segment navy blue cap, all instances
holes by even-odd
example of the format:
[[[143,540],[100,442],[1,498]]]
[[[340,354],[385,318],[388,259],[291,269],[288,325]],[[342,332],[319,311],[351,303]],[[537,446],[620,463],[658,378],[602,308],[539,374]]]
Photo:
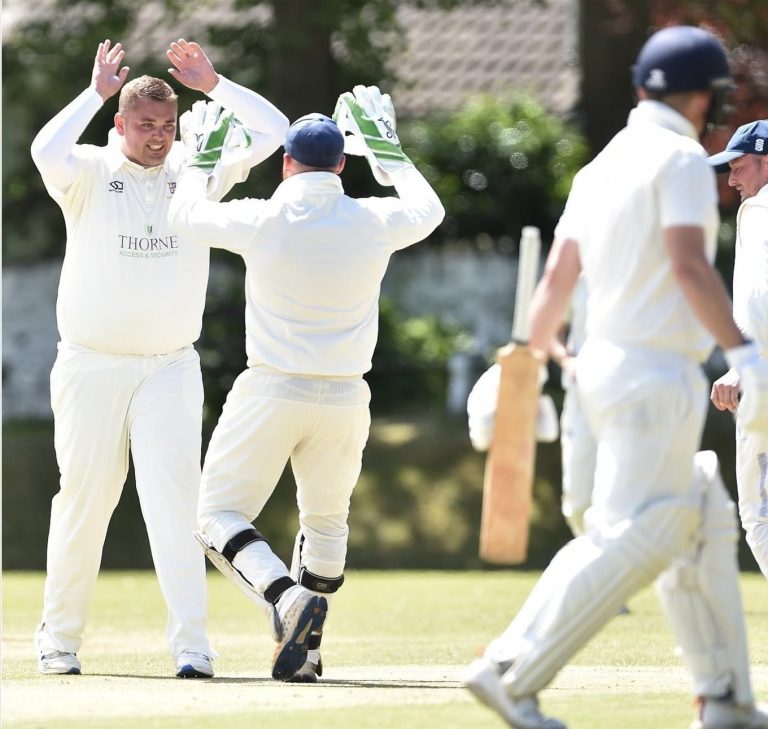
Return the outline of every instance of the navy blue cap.
[[[768,154],[768,120],[759,120],[742,125],[738,128],[727,144],[725,150],[708,158],[709,164],[713,166],[718,173],[728,172],[730,168],[728,163],[746,154],[753,154],[764,155]]]
[[[324,168],[332,168],[339,164],[343,155],[345,140],[337,125],[330,117],[317,113],[312,113],[304,116],[294,122],[288,129],[283,145],[286,153],[301,164],[311,167]]]

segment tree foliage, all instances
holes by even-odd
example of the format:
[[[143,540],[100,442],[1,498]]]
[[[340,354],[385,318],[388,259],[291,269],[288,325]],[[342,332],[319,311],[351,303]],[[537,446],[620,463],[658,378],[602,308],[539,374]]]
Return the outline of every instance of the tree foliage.
[[[462,240],[482,245],[494,242],[502,246],[518,239],[523,225],[536,225],[549,237],[560,214],[574,175],[586,159],[586,145],[580,136],[530,97],[501,98],[482,96],[471,99],[457,114],[438,114],[403,126],[402,137],[406,150],[433,185],[447,210],[446,219],[431,240],[438,243]]]
[[[331,0],[322,3],[303,0],[205,0],[192,4],[178,0],[151,0],[142,4],[126,0],[42,0],[31,5],[12,0],[4,4],[3,54],[4,80],[3,170],[4,262],[26,262],[62,255],[65,235],[62,217],[47,195],[29,156],[30,143],[41,126],[88,85],[97,44],[105,38],[123,42],[133,77],[145,73],[169,79],[164,51],[171,40],[182,37],[201,42],[209,52],[218,70],[236,81],[262,92],[292,119],[312,111],[331,112],[338,94],[357,83],[385,84],[392,78],[388,60],[404,40],[397,22],[398,0]],[[237,195],[267,196],[279,180],[279,160],[275,157],[255,170]],[[85,132],[82,142],[103,144],[117,108],[117,99],[110,99]],[[347,188],[361,195],[374,191],[370,175],[359,168],[346,177]],[[415,6],[449,8],[469,0],[416,0]],[[200,96],[179,87],[180,111]]]

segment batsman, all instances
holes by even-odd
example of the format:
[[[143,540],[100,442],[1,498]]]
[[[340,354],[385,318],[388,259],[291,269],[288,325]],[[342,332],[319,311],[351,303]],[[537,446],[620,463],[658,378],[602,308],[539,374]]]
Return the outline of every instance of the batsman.
[[[190,164],[181,176],[169,215],[173,230],[209,246],[223,247],[242,256],[246,266],[246,334],[247,368],[237,379],[228,397],[205,458],[198,514],[201,540],[211,561],[248,596],[267,611],[276,643],[271,677],[292,682],[315,682],[322,671],[320,644],[329,602],[344,582],[350,498],[361,471],[362,453],[368,437],[370,390],[362,375],[369,370],[377,337],[379,289],[392,253],[426,238],[442,220],[445,212],[434,191],[400,148],[391,100],[376,88],[359,86],[339,98],[333,119],[314,112],[292,123],[284,139],[283,180],[270,199],[249,199],[218,203],[205,199],[209,171],[191,149]],[[289,460],[295,477],[299,527],[290,569],[274,552],[255,524]],[[365,156],[378,182],[394,186],[397,197],[354,199],[345,194],[339,176],[345,165],[345,150]]]
[[[658,595],[695,689],[697,710],[690,729],[756,729],[768,727],[768,711],[754,703],[736,554],[737,535],[734,508],[725,490],[713,452],[697,454],[706,413],[708,383],[700,367],[717,341],[740,378],[743,394],[739,407],[745,428],[764,432],[768,415],[768,365],[735,325],[724,284],[713,266],[718,231],[717,191],[699,137],[720,113],[731,82],[726,53],[717,39],[702,29],[680,25],[660,30],[644,44],[632,73],[639,100],[626,125],[576,177],[532,305],[530,347],[547,352],[581,273],[587,288],[586,340],[576,360],[576,385],[597,445],[592,505],[585,515],[586,534],[567,543],[554,557],[515,618],[466,673],[467,688],[515,729],[564,729],[564,722],[541,713],[537,697],[571,658],[616,614],[629,597],[656,579]]]

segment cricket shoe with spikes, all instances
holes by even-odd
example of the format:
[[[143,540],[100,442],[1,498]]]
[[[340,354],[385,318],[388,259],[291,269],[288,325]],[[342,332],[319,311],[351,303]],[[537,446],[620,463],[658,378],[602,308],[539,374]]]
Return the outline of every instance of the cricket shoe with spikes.
[[[286,682],[299,683],[317,683],[318,677],[322,676],[323,670],[323,666],[320,651],[311,649],[307,653],[307,659],[301,668],[292,676]]]
[[[277,680],[286,681],[295,675],[306,663],[311,632],[320,633],[327,613],[327,600],[299,585],[295,585],[284,591],[275,605],[280,622],[281,630],[281,640],[278,644],[274,654],[272,672],[272,677]]]
[[[764,705],[737,705],[733,701],[719,700],[703,697],[698,697],[697,702],[697,717],[691,725],[690,729],[768,729],[768,708]]]
[[[502,683],[499,666],[488,659],[484,657],[473,662],[468,668],[464,678],[464,685],[478,700],[496,712],[514,729],[567,729],[566,725],[557,719],[544,716],[539,710],[537,697],[533,696],[514,698],[507,693]]]

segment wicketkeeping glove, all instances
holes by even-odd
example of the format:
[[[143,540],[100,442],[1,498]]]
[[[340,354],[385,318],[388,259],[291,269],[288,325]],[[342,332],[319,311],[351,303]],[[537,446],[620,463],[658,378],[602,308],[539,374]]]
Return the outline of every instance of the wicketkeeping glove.
[[[382,185],[389,186],[394,184],[389,173],[413,163],[402,150],[396,131],[396,119],[390,95],[381,93],[377,86],[354,86],[353,92],[345,92],[339,96],[333,115],[333,119],[345,137],[345,153],[352,155],[365,156],[377,181]]]
[[[186,151],[186,166],[200,169],[210,175],[214,174],[221,164],[226,164],[249,155],[252,144],[252,138],[249,132],[231,111],[225,109],[215,101],[199,101],[194,103],[191,109],[183,114],[180,119],[180,135]]]

